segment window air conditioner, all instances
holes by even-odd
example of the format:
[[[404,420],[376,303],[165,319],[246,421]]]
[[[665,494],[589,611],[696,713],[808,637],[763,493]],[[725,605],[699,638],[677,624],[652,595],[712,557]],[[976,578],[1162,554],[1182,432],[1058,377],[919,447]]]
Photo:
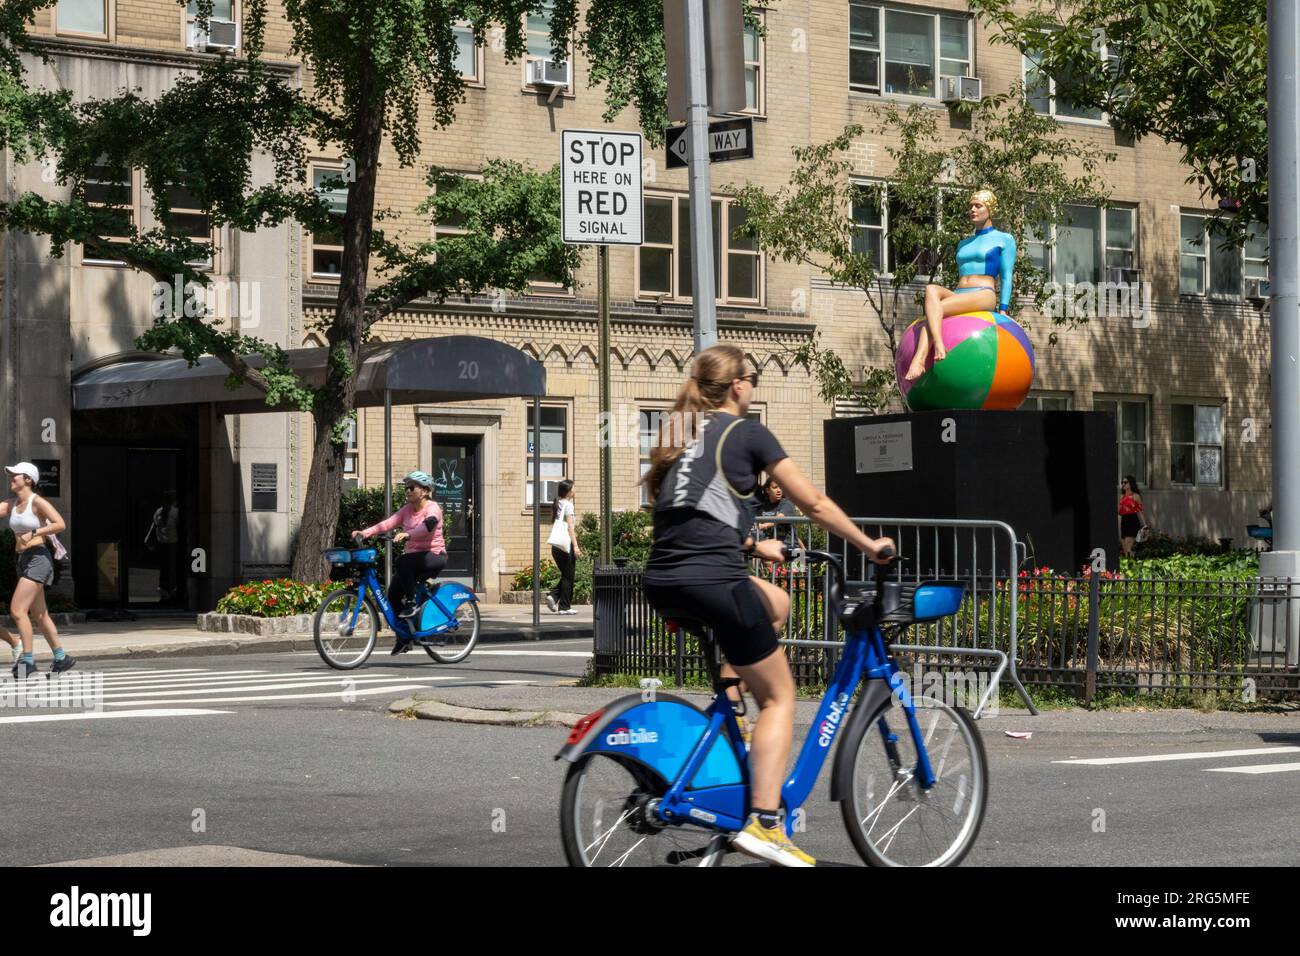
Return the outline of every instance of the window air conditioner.
[[[941,99],[943,103],[966,102],[978,102],[981,98],[981,80],[976,77],[961,76],[963,77],[941,77]]]
[[[238,45],[238,25],[235,21],[209,20],[206,28],[197,21],[190,22],[190,48],[199,51],[235,51]]]
[[[1262,301],[1268,299],[1271,293],[1269,281],[1265,279],[1253,278],[1249,278],[1245,280],[1245,297],[1249,300]]]
[[[528,62],[527,76],[529,85],[551,87],[564,87],[570,84],[570,66],[569,61],[554,61],[550,59],[536,59]]]

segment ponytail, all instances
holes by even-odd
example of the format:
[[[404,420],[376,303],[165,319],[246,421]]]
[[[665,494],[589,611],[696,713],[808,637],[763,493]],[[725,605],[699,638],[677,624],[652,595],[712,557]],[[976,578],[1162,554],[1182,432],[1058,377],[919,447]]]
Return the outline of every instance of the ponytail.
[[[651,450],[651,466],[643,480],[652,503],[657,499],[661,485],[668,472],[685,451],[686,447],[698,438],[703,415],[719,407],[725,402],[733,381],[745,374],[745,354],[736,346],[720,344],[706,349],[697,356],[693,365],[693,373],[681,386],[671,410],[660,415],[657,446]]]

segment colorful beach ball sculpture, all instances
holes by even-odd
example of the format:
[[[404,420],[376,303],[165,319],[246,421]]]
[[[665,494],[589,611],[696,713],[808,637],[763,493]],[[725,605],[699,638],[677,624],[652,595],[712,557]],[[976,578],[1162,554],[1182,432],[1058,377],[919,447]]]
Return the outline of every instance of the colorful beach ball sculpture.
[[[919,335],[925,324],[924,319],[917,320],[905,331],[897,351],[896,377],[899,388],[909,408],[914,411],[938,409],[1017,409],[1024,400],[1033,382],[1034,352],[1025,330],[1007,316],[986,311],[945,317],[942,324],[942,334],[947,356],[937,364],[927,358],[925,373],[910,383],[904,378],[915,354]]]

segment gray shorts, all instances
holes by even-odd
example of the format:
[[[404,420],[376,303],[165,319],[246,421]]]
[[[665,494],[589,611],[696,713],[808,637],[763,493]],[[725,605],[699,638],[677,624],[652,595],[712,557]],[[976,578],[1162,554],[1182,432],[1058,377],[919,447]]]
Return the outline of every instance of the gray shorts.
[[[27,578],[45,586],[52,585],[54,577],[54,567],[48,547],[40,547],[21,552],[16,555],[16,572],[18,578]]]

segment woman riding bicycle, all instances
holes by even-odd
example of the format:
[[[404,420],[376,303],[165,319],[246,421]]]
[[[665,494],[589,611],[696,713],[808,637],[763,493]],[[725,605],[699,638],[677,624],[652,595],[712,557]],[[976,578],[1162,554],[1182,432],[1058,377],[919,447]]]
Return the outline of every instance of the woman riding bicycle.
[[[780,654],[777,633],[789,614],[789,596],[774,584],[749,575],[745,557],[751,553],[767,561],[783,561],[784,542],[773,540],[754,543],[746,537],[753,521],[759,473],[766,470],[806,517],[874,558],[893,541],[866,537],[838,506],[813,486],[767,428],[745,417],[760,376],[748,366],[740,348],[718,344],[699,354],[671,412],[662,418],[659,437],[645,481],[654,506],[653,548],[643,575],[644,594],[662,617],[697,620],[711,627],[726,660],[723,677],[741,676],[760,706],[750,751],[752,810],[748,823],[732,842],[737,850],[788,867],[813,865],[815,860],[792,845],[780,824],[781,788],[792,744],[795,685],[786,655]]]
[[[352,537],[368,537],[389,531],[400,526],[401,530],[392,537],[393,544],[407,543],[403,554],[398,558],[387,598],[400,617],[408,620],[416,615],[420,609],[414,600],[419,580],[437,577],[446,566],[446,550],[442,528],[443,518],[442,508],[432,499],[433,478],[421,471],[414,471],[404,478],[407,497],[407,503],[390,517],[370,527],[352,532]],[[411,640],[398,638],[391,653],[398,654],[410,649]]]

